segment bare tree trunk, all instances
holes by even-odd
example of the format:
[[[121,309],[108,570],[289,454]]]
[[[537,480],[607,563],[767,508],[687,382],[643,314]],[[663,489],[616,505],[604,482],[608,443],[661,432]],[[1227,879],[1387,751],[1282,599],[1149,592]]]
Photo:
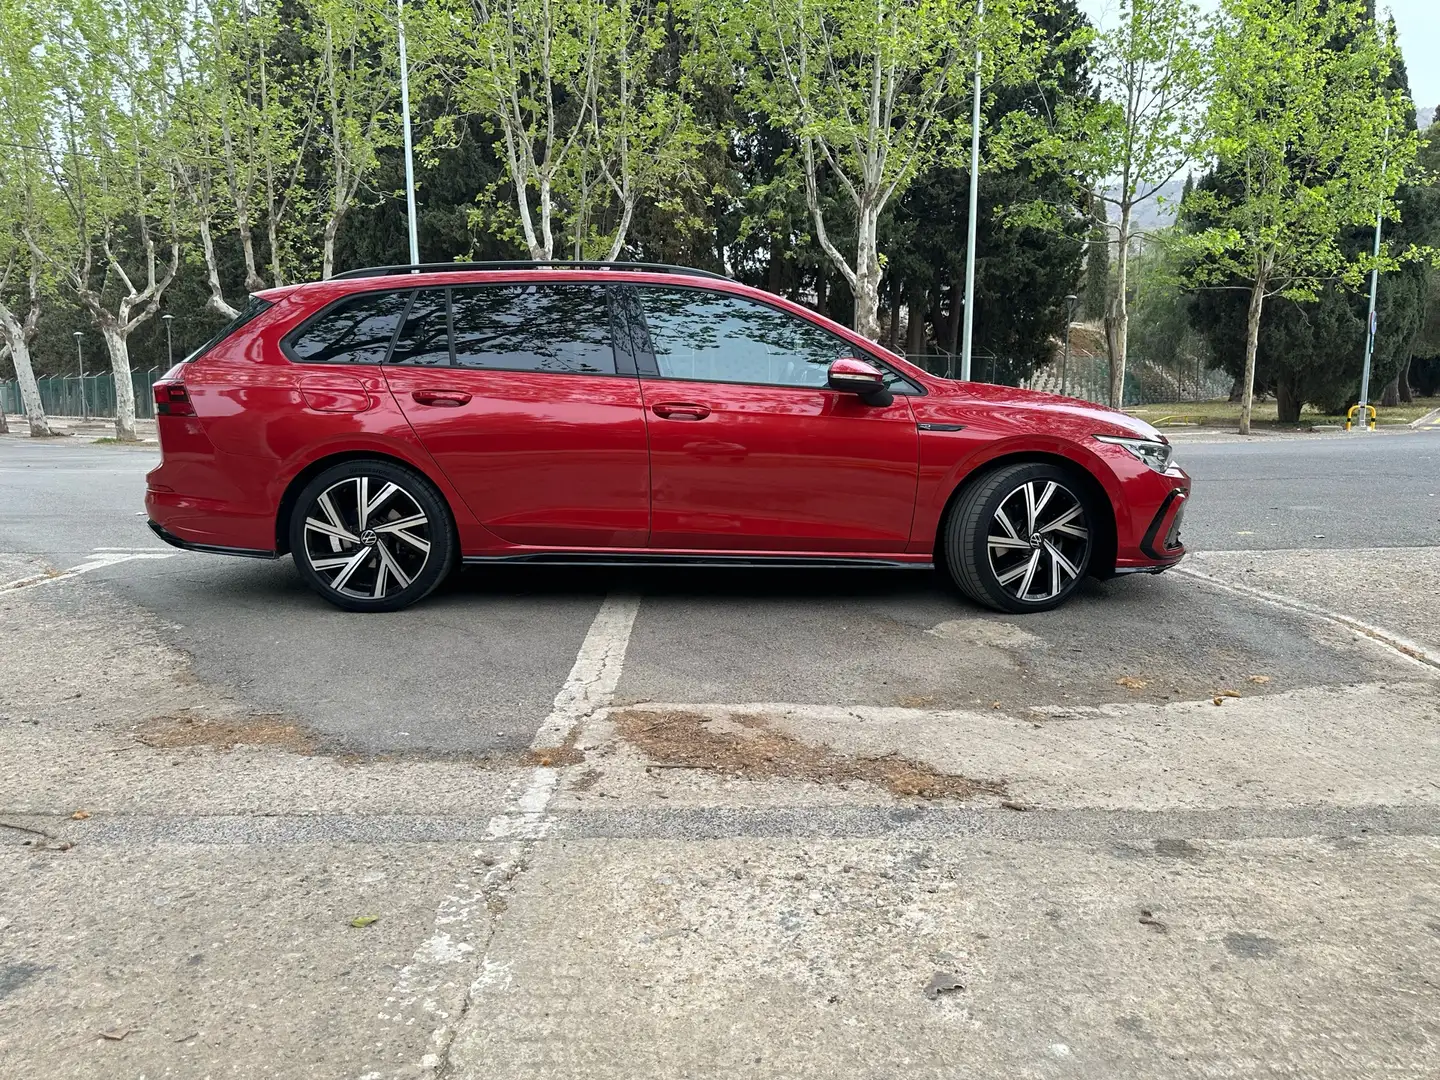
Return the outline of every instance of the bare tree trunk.
[[[869,340],[878,341],[881,333],[879,314],[880,306],[879,292],[881,273],[877,250],[878,208],[863,206],[859,214],[854,289],[854,313],[853,328]]]
[[[116,405],[115,429],[117,442],[138,442],[135,412],[135,402],[128,351],[127,337],[114,317],[108,317],[101,323],[101,332],[106,345],[114,378]]]
[[[0,325],[15,370],[24,414],[32,437],[49,437],[55,434],[44,411],[29,352],[29,340],[38,319],[38,307],[34,307],[32,302],[32,309],[23,326],[8,308],[0,306]]]
[[[1115,383],[1114,376],[1119,348],[1117,337],[1118,320],[1115,311],[1115,302],[1112,297],[1103,321],[1107,354],[1107,367],[1109,387],[1113,388]],[[1121,384],[1123,401],[1123,377]]]
[[[1303,403],[1290,378],[1286,377],[1279,377],[1276,383],[1276,393],[1277,415],[1278,422],[1282,424],[1298,424]]]
[[[906,349],[907,355],[918,356],[924,352],[925,338],[925,293],[912,284],[909,291]]]
[[[1240,415],[1238,431],[1242,435],[1250,435],[1259,332],[1266,281],[1266,275],[1263,269],[1258,271],[1252,286],[1247,319],[1245,363]]]
[[[1413,395],[1409,380],[1409,375],[1412,358],[1407,357],[1397,377],[1399,401],[1405,404],[1413,404]]]
[[[1382,392],[1380,404],[1384,407],[1394,407],[1400,405],[1399,380],[1398,373],[1396,377],[1386,384]]]
[[[1117,280],[1114,310],[1114,343],[1110,368],[1109,403],[1112,408],[1122,408],[1128,349],[1128,267],[1132,208],[1128,200],[1122,201],[1117,263]]]
[[[229,319],[234,319],[240,312],[225,300],[219,276],[214,245],[208,216],[202,213],[198,224],[207,273],[207,279],[210,292],[208,308]],[[253,266],[249,269],[253,274]]]

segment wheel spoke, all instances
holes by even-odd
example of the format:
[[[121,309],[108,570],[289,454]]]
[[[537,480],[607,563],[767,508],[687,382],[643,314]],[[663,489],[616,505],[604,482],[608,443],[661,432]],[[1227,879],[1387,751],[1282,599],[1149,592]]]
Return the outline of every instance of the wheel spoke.
[[[346,529],[342,518],[333,506],[328,491],[321,494],[317,501],[329,524],[339,531],[343,538],[353,540],[358,539]]]
[[[337,527],[313,517],[308,517],[305,522],[306,528],[332,538],[346,541],[352,543],[358,543],[359,537],[342,527]]]
[[[1026,567],[1023,579],[1017,592],[1017,596],[1023,600],[1028,598],[1028,593],[1040,561],[1041,549],[1036,549],[1032,555]]]
[[[1006,585],[1025,574],[1036,559],[1032,553],[1031,560],[1023,561],[1001,574],[997,574],[997,579],[1001,585]]]
[[[343,591],[346,585],[354,574],[374,553],[374,548],[366,546],[360,549],[336,575],[330,582],[331,586],[338,591]]]
[[[1083,514],[1083,508],[1078,504],[1058,516],[1038,530],[1041,534],[1056,531],[1065,531],[1074,536],[1073,530],[1078,528],[1080,537],[1087,534],[1082,526],[1070,526],[1071,522]]]
[[[1046,485],[1039,499],[1035,501],[1032,522],[1032,530],[1034,527],[1034,522],[1038,521],[1041,514],[1059,486],[1054,482],[1050,480]]]
[[[1002,503],[1002,507],[996,511],[995,519],[1010,537],[1016,539],[1020,539],[1019,535],[1004,510]]]
[[[362,532],[368,527],[368,513],[369,501],[368,497],[369,485],[369,479],[366,475],[355,478],[356,490],[357,520],[357,531]]]
[[[412,580],[402,569],[382,541],[376,545],[376,549],[380,558],[382,572],[388,569],[388,573],[398,582],[401,589],[408,587]],[[376,596],[380,596],[384,594],[377,591]]]
[[[1035,531],[1037,522],[1037,509],[1034,482],[1023,484],[1022,489],[1026,511],[1026,536],[1031,535]]]
[[[394,482],[386,482],[374,499],[367,504],[365,512],[365,521],[369,520],[369,516],[373,514],[394,494],[401,489]]]
[[[987,541],[990,547],[1001,549],[1029,550],[1030,546],[1028,542],[1011,537],[998,536],[993,534],[988,536]]]
[[[1061,551],[1056,545],[1046,539],[1044,546],[1058,570],[1063,569],[1072,579],[1080,577],[1080,570]]]

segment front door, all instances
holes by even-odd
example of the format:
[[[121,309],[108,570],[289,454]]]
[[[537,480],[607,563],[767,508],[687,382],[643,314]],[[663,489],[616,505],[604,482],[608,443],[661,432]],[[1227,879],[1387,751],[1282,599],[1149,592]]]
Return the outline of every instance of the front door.
[[[643,318],[641,333],[633,333],[651,445],[651,548],[678,550],[706,549],[854,553],[899,553],[908,545],[917,484],[918,433],[906,395],[915,390],[895,374],[893,404],[877,407],[825,386],[830,363],[856,352],[854,346],[816,324],[774,306],[738,296],[686,287],[640,286],[628,291]]]
[[[641,390],[626,353],[618,366],[612,343],[608,288],[603,285],[538,282],[423,289],[417,291],[394,343],[385,377],[417,435],[476,516],[493,534],[510,543],[541,547],[644,547],[648,536],[649,463]]]

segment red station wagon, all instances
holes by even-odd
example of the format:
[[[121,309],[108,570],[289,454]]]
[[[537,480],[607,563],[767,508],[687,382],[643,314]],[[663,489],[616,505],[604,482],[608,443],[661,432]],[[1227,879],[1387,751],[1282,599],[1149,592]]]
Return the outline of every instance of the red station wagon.
[[[1062,397],[930,375],[853,332],[790,301],[702,271],[645,264],[507,263],[384,267],[257,293],[237,319],[154,386],[162,461],[148,476],[146,507],[155,534],[181,548],[264,558],[290,554],[308,585],[336,606],[353,611],[399,610],[429,594],[457,566],[520,562],[930,568],[937,565],[974,602],[1007,612],[1047,611],[1071,596],[1083,576],[1163,571],[1185,554],[1178,533],[1191,482],[1156,429],[1121,413]]]

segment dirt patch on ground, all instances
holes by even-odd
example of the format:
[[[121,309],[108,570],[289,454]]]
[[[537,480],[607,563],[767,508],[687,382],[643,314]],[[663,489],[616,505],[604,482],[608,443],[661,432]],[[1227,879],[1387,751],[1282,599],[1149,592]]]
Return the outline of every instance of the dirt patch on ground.
[[[657,763],[671,767],[706,769],[749,779],[807,779],[820,783],[841,784],[864,781],[882,786],[897,796],[927,798],[968,798],[977,795],[1002,795],[1005,787],[1002,782],[972,779],[938,771],[933,766],[894,754],[878,757],[854,757],[843,755],[826,746],[806,743],[773,728],[763,715],[735,713],[718,730],[715,719],[686,711],[655,712],[627,710],[609,714],[620,735]]]
[[[577,748],[578,730],[573,730],[559,746],[528,750],[521,759],[524,764],[549,767],[559,767],[579,764],[585,761],[585,753]]]
[[[316,740],[290,719],[281,715],[261,714],[237,719],[215,719],[177,715],[156,717],[138,730],[135,736],[140,743],[151,747],[165,749],[199,746],[230,750],[239,745],[271,747],[309,755],[317,749]]]

